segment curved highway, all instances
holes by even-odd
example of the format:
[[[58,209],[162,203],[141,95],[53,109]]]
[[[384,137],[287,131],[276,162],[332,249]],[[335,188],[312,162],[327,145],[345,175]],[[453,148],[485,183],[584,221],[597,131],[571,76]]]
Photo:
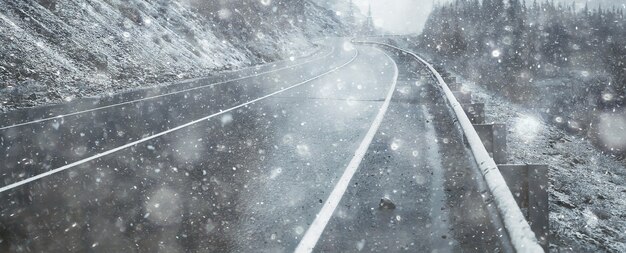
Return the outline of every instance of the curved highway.
[[[408,59],[368,46],[360,46],[339,39],[328,41],[321,51],[311,56],[189,81],[175,85],[152,88],[102,99],[84,99],[68,104],[0,115],[0,207],[0,252],[41,251],[54,252],[304,252],[407,251],[411,252],[492,251],[501,248],[498,238],[498,224],[491,222],[490,210],[482,198],[484,190],[474,181],[480,176],[454,128],[445,106],[429,88],[431,82]],[[393,204],[380,206],[381,198],[388,199]]]

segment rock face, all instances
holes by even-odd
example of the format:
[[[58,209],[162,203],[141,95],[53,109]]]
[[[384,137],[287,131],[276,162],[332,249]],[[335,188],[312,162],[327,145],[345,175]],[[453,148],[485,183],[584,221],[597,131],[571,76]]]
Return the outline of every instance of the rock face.
[[[334,13],[306,0],[297,1],[290,5],[277,1],[126,0],[31,0],[27,1],[0,1],[0,103],[0,111],[19,107],[58,102],[64,99],[115,91],[168,81],[207,75],[212,72],[301,55],[314,50],[314,45],[309,42],[311,38],[324,35],[343,34],[345,30]]]

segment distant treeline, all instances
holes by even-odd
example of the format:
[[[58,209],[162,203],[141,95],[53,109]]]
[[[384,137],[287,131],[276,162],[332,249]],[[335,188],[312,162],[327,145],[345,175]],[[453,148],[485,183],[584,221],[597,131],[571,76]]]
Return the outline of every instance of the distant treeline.
[[[595,85],[594,89],[597,93],[610,94],[618,104],[623,104],[626,87],[626,21],[623,8],[599,8],[591,9],[587,6],[578,9],[575,5],[563,5],[552,1],[543,3],[514,0],[458,0],[454,2],[436,6],[428,20],[421,38],[424,47],[434,55],[449,61],[460,71],[492,89],[504,92],[511,97],[523,99],[531,83],[541,79],[580,76],[580,80],[587,80],[585,85]],[[616,106],[615,102],[610,106]]]

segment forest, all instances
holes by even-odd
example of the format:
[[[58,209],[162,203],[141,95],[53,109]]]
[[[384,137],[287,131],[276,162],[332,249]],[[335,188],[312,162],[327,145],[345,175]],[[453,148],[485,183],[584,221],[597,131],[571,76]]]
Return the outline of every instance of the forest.
[[[528,2],[517,0],[457,0],[450,3],[437,5],[430,16],[420,39],[426,52],[470,79],[512,100],[530,105],[554,118],[574,132],[584,132],[593,123],[595,111],[614,111],[624,106],[624,93],[626,89],[626,21],[623,8],[595,6],[566,5],[552,1],[540,2]]]

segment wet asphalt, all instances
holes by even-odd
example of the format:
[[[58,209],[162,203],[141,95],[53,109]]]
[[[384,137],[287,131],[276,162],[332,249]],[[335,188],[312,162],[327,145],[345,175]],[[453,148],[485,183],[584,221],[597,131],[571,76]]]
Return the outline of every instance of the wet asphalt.
[[[478,175],[460,137],[453,132],[452,121],[428,79],[410,59],[366,46],[354,46],[344,41],[334,39],[312,56],[191,81],[183,84],[152,88],[99,99],[84,99],[63,105],[27,110],[1,115],[3,127],[57,115],[109,106],[103,109],[0,130],[0,187],[12,184],[210,115],[215,116],[170,133],[137,144],[0,193],[0,252],[291,252],[297,246],[350,161],[382,104],[394,80],[394,60],[400,68],[398,82],[388,111],[367,153],[314,250],[321,252],[398,252],[494,251],[498,249],[496,226],[491,222],[483,199],[484,193],[475,182]],[[126,101],[174,92],[193,87],[204,87],[156,98],[115,106]],[[383,196],[394,202],[395,209],[381,209],[378,204]],[[221,112],[262,97],[263,99],[226,112]],[[277,71],[248,78],[241,77],[273,70]],[[294,64],[302,64],[291,68],[279,69]]]

